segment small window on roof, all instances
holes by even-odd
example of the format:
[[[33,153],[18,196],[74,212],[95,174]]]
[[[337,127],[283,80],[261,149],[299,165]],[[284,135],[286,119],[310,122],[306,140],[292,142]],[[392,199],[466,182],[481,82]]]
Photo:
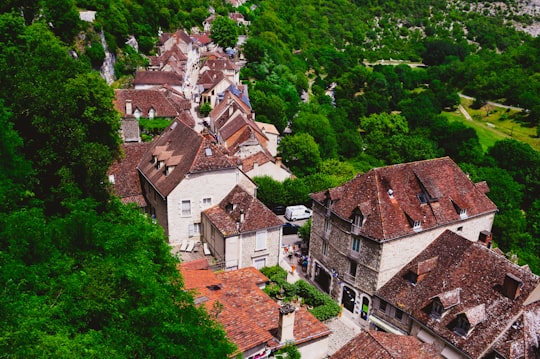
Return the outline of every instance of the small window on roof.
[[[209,148],[205,148],[205,153],[207,157],[213,156],[212,155],[212,150]]]
[[[470,324],[466,316],[464,315],[459,315],[457,318],[456,326],[454,328],[454,332],[459,335],[462,336],[467,336],[469,332],[470,328]]]
[[[435,318],[436,319],[440,319],[444,310],[444,308],[442,304],[439,299],[435,299],[432,301],[431,314],[430,312],[431,317]]]

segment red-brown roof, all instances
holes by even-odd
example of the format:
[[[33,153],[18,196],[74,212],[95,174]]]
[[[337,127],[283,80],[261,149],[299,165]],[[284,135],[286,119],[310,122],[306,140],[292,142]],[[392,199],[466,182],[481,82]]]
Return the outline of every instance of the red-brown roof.
[[[153,141],[150,148],[141,159],[138,166],[139,171],[158,191],[164,197],[168,196],[171,191],[182,181],[186,174],[193,173],[207,172],[217,170],[236,167],[235,163],[225,152],[225,150],[210,139],[199,134],[178,119],[175,119],[159,138]],[[162,158],[165,162],[164,165],[167,165],[167,160],[171,158],[179,158],[176,156],[181,156],[181,160],[167,176],[165,172],[166,166],[159,169],[154,161],[154,156]]]
[[[254,168],[254,164],[256,163],[260,166],[265,164],[269,162],[275,163],[275,160],[268,152],[264,151],[259,151],[253,155],[242,159],[242,169],[244,172],[248,172],[252,170]]]
[[[364,331],[355,337],[331,356],[330,359],[437,359],[442,358],[430,344],[422,343],[415,337],[399,335],[375,331]]]
[[[266,344],[270,347],[278,346],[279,342],[273,336],[277,332],[279,317],[279,305],[264,293],[257,285],[269,280],[253,268],[245,268],[233,271],[214,273],[208,270],[188,270],[181,265],[181,271],[185,283],[189,283],[191,287],[195,292],[195,301],[204,305],[210,313],[215,313],[216,318],[225,328],[228,338],[238,346],[239,352],[245,352],[250,349]],[[330,334],[328,328],[302,307],[295,312],[295,321],[293,334],[297,344],[321,338]],[[214,304],[218,301],[223,306],[216,313]]]
[[[479,190],[461,169],[448,157],[428,160],[377,168],[371,170],[338,187],[310,195],[314,200],[325,206],[328,197],[332,200],[332,211],[342,218],[351,219],[355,210],[360,210],[365,220],[360,229],[360,234],[378,241],[389,240],[416,233],[412,223],[416,221],[420,223],[422,230],[444,226],[461,220],[459,208],[465,210],[468,218],[495,212],[497,209],[495,205],[485,194],[484,190]]]
[[[540,282],[539,278],[527,269],[517,266],[504,257],[479,242],[472,242],[450,231],[446,231],[375,293],[380,297],[412,316],[417,321],[471,357],[478,358],[493,345],[494,341],[501,336],[523,310],[523,304]],[[455,300],[440,319],[432,318],[430,309],[434,298],[440,297],[459,287],[459,300]],[[414,270],[418,263],[437,257],[436,264],[414,286],[406,278],[408,272]],[[503,285],[508,277],[522,283],[519,296],[515,299],[506,294]],[[462,336],[453,331],[458,316],[467,316],[472,329],[467,336]]]
[[[182,86],[183,82],[183,77],[175,72],[165,71],[137,71],[135,75],[134,85],[163,85],[167,84],[171,86]]]
[[[239,186],[235,186],[231,192],[217,205],[202,211],[224,236],[238,235],[238,233],[254,231],[269,228],[281,226],[283,222],[269,209],[256,198],[250,195]],[[241,214],[243,212],[244,219],[241,223]]]
[[[156,89],[141,89],[137,90],[133,89],[117,89],[115,92],[115,98],[114,103],[116,110],[120,112],[122,118],[133,118],[133,114],[137,108],[141,113],[141,117],[148,118],[151,108],[155,111],[154,117],[164,117],[173,118],[179,114],[179,108],[167,98],[163,92]],[[126,102],[131,101],[132,110],[132,114],[126,114]]]
[[[142,193],[139,174],[137,170],[137,165],[140,159],[150,146],[150,143],[131,143],[129,144],[124,144],[122,148],[125,155],[125,157],[119,161],[114,162],[109,169],[108,174],[114,176],[114,183],[113,185],[114,193],[126,203],[132,202],[136,203],[141,207],[147,206]]]

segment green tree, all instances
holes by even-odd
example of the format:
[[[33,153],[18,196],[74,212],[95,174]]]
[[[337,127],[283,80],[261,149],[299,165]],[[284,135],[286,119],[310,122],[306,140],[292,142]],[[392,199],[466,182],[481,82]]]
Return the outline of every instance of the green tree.
[[[257,192],[257,198],[267,206],[267,207],[272,208],[278,205],[283,205],[288,204],[285,191],[282,183],[276,180],[269,176],[258,176],[253,178],[254,182],[258,185]]]
[[[199,109],[200,114],[204,117],[208,116],[212,110],[212,106],[207,102],[206,102],[202,104]]]
[[[210,33],[210,37],[214,43],[224,48],[230,47],[234,48],[238,40],[238,28],[234,20],[224,16],[217,16],[212,23]]]
[[[3,294],[0,298],[0,336],[0,351],[5,355],[16,357],[95,358],[100,357],[130,358],[139,357],[198,358],[224,358],[233,353],[234,347],[227,339],[222,328],[213,321],[203,307],[195,307],[191,293],[183,290],[182,279],[177,268],[178,262],[172,257],[161,228],[153,224],[136,209],[122,205],[119,201],[110,202],[106,211],[98,211],[95,201],[76,201],[69,204],[70,211],[64,216],[47,217],[41,209],[36,208],[14,211],[0,220],[0,280],[4,283]]]
[[[282,138],[278,149],[281,154],[284,163],[298,176],[302,176],[314,173],[318,171],[322,161],[320,156],[319,147],[311,135],[304,133],[300,133]]]

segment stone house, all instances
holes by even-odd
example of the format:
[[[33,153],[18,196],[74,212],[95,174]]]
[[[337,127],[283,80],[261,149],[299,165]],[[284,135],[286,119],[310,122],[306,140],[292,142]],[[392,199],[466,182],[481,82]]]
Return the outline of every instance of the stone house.
[[[237,269],[249,266],[253,266],[258,269],[267,266],[275,266],[279,264],[282,233],[281,229],[283,222],[269,209],[256,198],[244,191],[240,186],[236,186],[220,203],[203,211],[201,218],[204,240],[208,245],[212,253],[219,263],[224,263],[225,270]]]
[[[474,184],[449,157],[441,158],[377,168],[371,170],[338,187],[312,194],[313,210],[309,255],[311,260],[308,269],[310,278],[335,299],[362,324],[366,324],[373,293],[383,285],[448,228],[471,241],[491,239],[490,231],[497,208],[486,195],[488,188],[485,182]]]
[[[148,71],[162,71],[175,72],[180,75],[184,74],[187,66],[188,58],[181,50],[179,46],[173,46],[172,48],[166,51],[162,54],[157,56],[150,56],[149,60]]]
[[[147,142],[139,143],[123,143],[122,150],[124,156],[121,160],[117,160],[112,164],[107,173],[108,181],[112,188],[112,192],[124,203],[134,203],[144,211],[147,205],[141,190],[140,178],[137,169],[137,165],[144,154],[151,145]]]
[[[168,86],[162,86],[149,89],[116,89],[114,103],[115,108],[120,114],[122,122],[121,127],[121,131],[124,142],[141,142],[140,136],[139,119],[142,118],[150,119],[159,118],[172,120],[180,115],[186,124],[194,124],[194,121],[189,111],[190,103],[184,96]]]
[[[169,86],[178,92],[183,92],[184,84],[184,75],[175,72],[163,71],[148,71],[140,70],[135,72],[134,87],[137,90],[141,90],[148,89],[165,85]]]
[[[303,359],[324,359],[328,350],[328,338],[331,331],[303,307],[298,308],[291,305],[281,306],[265,294],[262,290],[269,281],[265,276],[253,267],[249,267],[231,271],[215,272],[205,269],[189,269],[189,263],[180,266],[185,289],[192,291],[197,305],[203,305],[223,326],[229,339],[237,345],[238,350],[232,357],[239,357],[247,359],[266,359],[273,353],[288,343],[294,343],[300,352]]]
[[[142,192],[149,207],[148,211],[164,229],[170,244],[180,244],[182,240],[190,238],[196,241],[200,241],[201,231],[201,211],[218,203],[239,184],[248,194],[255,195],[256,185],[238,167],[235,161],[218,145],[213,137],[198,133],[178,119],[175,119],[159,138],[155,139],[148,150],[141,159],[137,168],[141,177]]]
[[[519,358],[536,358],[540,353],[538,342],[540,334],[540,279],[526,267],[521,267],[511,262],[499,250],[493,250],[482,241],[473,242],[451,231],[447,230],[379,289],[374,295],[370,320],[376,327],[386,331],[411,335],[426,343],[433,345],[439,354],[447,359],[476,358],[502,359]]]
[[[267,151],[263,150],[241,160],[241,168],[250,178],[266,176],[273,178],[274,180],[282,182],[287,179],[293,177],[292,173],[282,162],[281,157],[274,157]]]

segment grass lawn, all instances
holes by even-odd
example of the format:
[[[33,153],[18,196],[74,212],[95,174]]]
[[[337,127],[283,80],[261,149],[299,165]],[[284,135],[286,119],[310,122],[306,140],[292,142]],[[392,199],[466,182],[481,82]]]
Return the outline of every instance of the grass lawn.
[[[442,112],[450,121],[459,121],[476,130],[481,144],[484,151],[491,146],[497,141],[507,138],[513,138],[519,141],[527,143],[540,152],[540,139],[536,137],[536,128],[520,126],[522,125],[515,121],[519,114],[517,111],[488,105],[480,109],[474,109],[470,108],[472,101],[462,98],[461,101],[462,105],[472,117],[472,121],[466,119],[459,111],[449,112]]]

